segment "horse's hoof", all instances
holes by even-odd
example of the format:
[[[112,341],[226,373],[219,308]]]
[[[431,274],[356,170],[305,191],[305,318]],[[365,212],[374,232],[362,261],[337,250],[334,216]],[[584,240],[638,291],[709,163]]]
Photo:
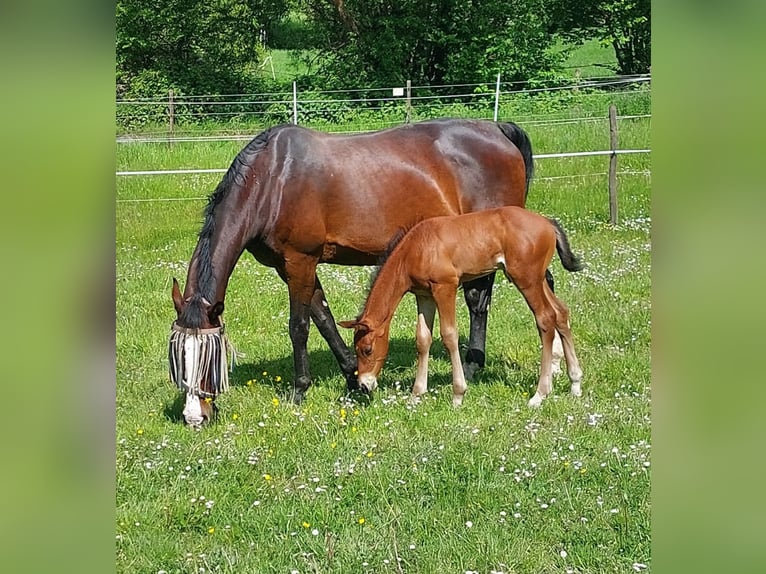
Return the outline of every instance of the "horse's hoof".
[[[463,370],[466,381],[472,381],[476,373],[480,370],[481,366],[477,363],[469,362],[471,363],[467,362],[463,364]]]
[[[464,396],[460,395],[461,396],[455,395],[452,401],[453,407],[459,407],[462,405]]]
[[[572,384],[571,389],[571,395],[575,397],[580,397],[582,394],[582,390],[580,385],[579,383],[577,384]]]
[[[529,400],[528,405],[531,408],[536,408],[540,407],[544,398],[543,396],[538,393],[537,393]]]

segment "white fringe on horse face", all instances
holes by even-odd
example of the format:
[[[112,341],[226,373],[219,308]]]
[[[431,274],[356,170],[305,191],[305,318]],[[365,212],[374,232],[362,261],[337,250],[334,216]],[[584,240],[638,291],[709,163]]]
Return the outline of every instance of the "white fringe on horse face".
[[[223,327],[208,329],[191,329],[180,327],[174,322],[171,329],[168,354],[170,378],[182,392],[204,398],[214,398],[219,394],[225,392],[229,387],[227,364],[227,354],[231,353],[232,369],[235,361],[235,352],[228,340]],[[208,380],[208,388],[203,390],[202,385],[203,380]]]

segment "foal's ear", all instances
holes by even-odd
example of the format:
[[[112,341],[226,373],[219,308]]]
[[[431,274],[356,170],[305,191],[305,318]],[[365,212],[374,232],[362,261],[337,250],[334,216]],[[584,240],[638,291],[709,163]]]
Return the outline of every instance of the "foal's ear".
[[[224,304],[221,300],[210,307],[207,313],[208,314],[208,318],[211,324],[214,324],[215,320],[223,313],[224,309]]]
[[[358,325],[358,321],[355,319],[353,320],[349,320],[337,321],[338,325],[342,327],[351,329],[356,327]]]
[[[179,285],[175,277],[173,277],[172,298],[176,312],[180,315],[183,306],[183,302],[182,297],[180,290]]]

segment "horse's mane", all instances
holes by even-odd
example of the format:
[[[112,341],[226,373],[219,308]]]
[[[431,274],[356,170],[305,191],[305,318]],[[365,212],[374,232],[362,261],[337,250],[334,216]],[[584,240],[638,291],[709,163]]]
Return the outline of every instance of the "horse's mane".
[[[215,296],[215,280],[213,267],[211,261],[211,242],[215,227],[215,210],[231,190],[242,187],[245,183],[252,167],[255,156],[265,148],[274,133],[285,126],[281,125],[265,130],[248,143],[237,155],[213,192],[209,195],[207,204],[204,210],[204,217],[203,224],[198,236],[198,243],[196,251],[196,263],[197,283],[194,295],[186,306],[180,319],[184,325],[193,328],[200,327],[204,318],[202,302],[203,298],[212,303]]]
[[[380,271],[395,249],[412,228],[419,223],[422,219],[407,227],[399,228],[390,240],[385,250],[378,259],[375,267],[370,277],[367,292],[369,293],[372,289],[379,276]]]

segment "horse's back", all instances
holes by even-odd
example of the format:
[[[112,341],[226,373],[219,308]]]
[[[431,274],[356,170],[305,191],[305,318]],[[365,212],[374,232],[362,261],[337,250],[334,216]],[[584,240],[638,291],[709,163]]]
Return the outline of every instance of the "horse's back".
[[[483,120],[437,119],[362,134],[330,134],[290,125],[272,128],[268,143],[252,168],[258,188],[254,193],[271,196],[268,202],[278,207],[272,214],[274,232],[271,240],[277,251],[289,244],[299,244],[297,248],[304,252],[320,252],[321,261],[354,264],[369,264],[384,251],[390,239],[399,229],[412,227],[418,221],[437,216],[465,213],[505,205],[524,205],[526,193],[526,174],[525,161],[519,149],[495,123]]]

